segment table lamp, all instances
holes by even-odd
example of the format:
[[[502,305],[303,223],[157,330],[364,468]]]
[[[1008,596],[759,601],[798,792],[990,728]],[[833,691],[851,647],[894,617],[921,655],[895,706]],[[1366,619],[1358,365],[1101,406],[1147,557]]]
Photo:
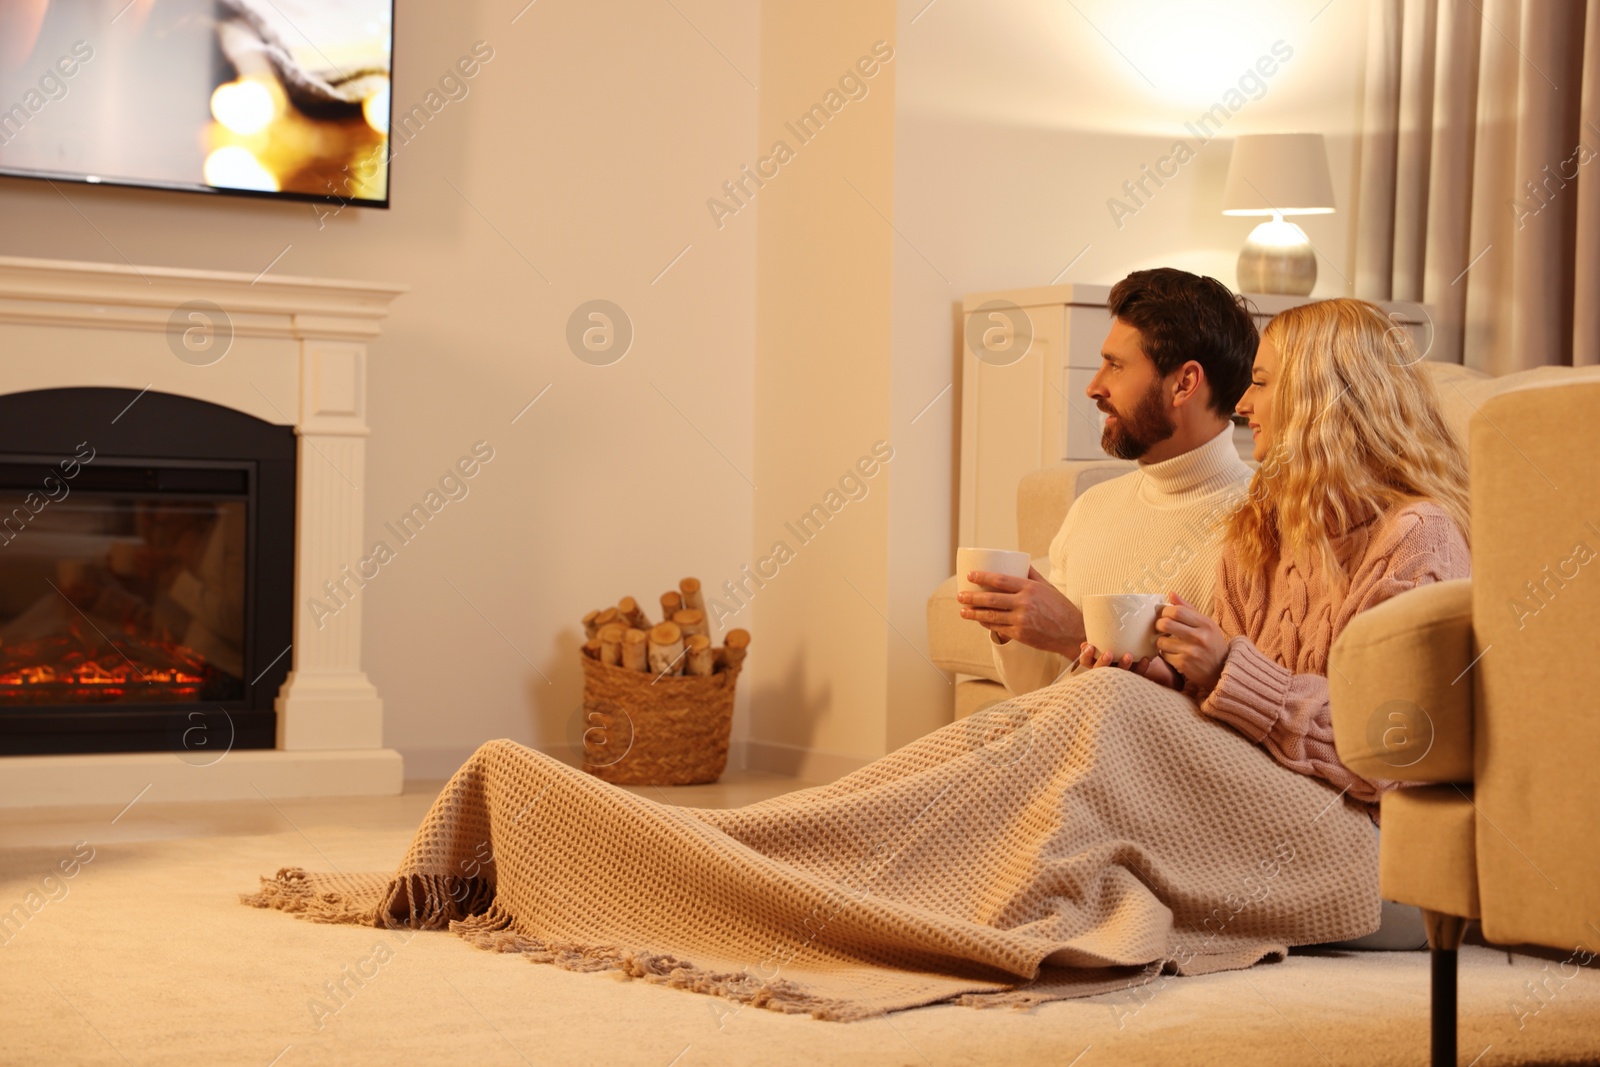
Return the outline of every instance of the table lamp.
[[[1272,216],[1252,230],[1237,262],[1237,282],[1242,292],[1308,295],[1314,287],[1317,273],[1315,253],[1304,231],[1284,217],[1299,214],[1326,214],[1335,211],[1330,173],[1322,134],[1261,134],[1236,137],[1225,184],[1222,214]]]

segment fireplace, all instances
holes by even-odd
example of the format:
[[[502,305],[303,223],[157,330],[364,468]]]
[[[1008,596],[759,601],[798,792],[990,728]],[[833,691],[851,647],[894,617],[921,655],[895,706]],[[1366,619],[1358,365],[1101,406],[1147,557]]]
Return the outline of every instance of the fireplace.
[[[271,749],[276,735],[275,699],[292,664],[292,600],[296,444],[293,429],[191,398],[122,389],[66,388],[0,396],[0,754],[170,750],[197,759],[224,749]]]
[[[322,619],[310,611],[323,586],[364,555],[368,347],[403,286],[361,281],[0,257],[0,471],[0,807],[64,804],[110,805],[115,813],[136,802],[396,794],[403,778],[400,754],[384,745],[383,701],[362,667],[362,600]]]

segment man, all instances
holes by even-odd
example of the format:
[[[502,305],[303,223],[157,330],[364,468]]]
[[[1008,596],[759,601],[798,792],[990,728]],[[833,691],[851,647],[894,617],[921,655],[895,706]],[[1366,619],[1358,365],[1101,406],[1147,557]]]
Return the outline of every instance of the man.
[[[1002,681],[1014,695],[1049,685],[1074,664],[1085,637],[1081,606],[1085,595],[1128,592],[1175,593],[1209,614],[1220,549],[1220,522],[1244,492],[1251,471],[1234,449],[1230,417],[1249,380],[1259,337],[1244,303],[1217,280],[1169,268],[1135,271],[1112,288],[1107,304],[1113,320],[1102,350],[1102,365],[1085,391],[1106,416],[1101,445],[1111,456],[1139,461],[1137,470],[1091,487],[1075,500],[1050,547],[1051,571],[1048,580],[1032,568],[1026,580],[981,570],[967,576],[986,590],[958,593],[962,617],[977,620],[990,631],[994,660]]]

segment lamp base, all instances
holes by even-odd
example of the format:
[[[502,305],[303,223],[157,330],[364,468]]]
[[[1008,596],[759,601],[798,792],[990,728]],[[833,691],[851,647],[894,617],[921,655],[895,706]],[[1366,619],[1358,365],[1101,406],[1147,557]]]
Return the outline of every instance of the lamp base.
[[[1237,264],[1237,280],[1241,292],[1305,296],[1311,293],[1315,285],[1317,273],[1316,255],[1305,233],[1292,222],[1275,219],[1260,224],[1251,233],[1239,256]]]

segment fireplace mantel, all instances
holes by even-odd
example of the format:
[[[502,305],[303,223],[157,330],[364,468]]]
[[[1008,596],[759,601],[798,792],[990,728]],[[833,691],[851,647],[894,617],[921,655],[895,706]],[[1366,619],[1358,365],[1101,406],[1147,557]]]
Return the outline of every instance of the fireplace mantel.
[[[226,406],[295,430],[299,441],[297,498],[293,667],[277,699],[278,729],[276,749],[230,751],[213,762],[157,753],[0,757],[0,807],[64,804],[123,804],[137,795],[153,801],[398,794],[403,774],[400,755],[383,747],[382,701],[361,667],[361,602],[315,622],[303,607],[319,594],[321,585],[362,554],[367,349],[403,286],[369,282],[0,257],[0,386],[6,393],[85,385],[171,393]]]

